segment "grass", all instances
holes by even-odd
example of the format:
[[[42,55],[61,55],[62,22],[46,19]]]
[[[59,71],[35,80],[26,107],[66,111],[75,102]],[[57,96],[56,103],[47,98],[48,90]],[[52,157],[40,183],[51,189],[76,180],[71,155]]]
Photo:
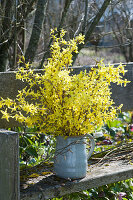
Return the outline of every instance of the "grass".
[[[81,50],[78,56],[74,65],[77,66],[91,65],[95,65],[96,61],[98,61],[102,59],[104,59],[104,62],[105,64],[110,63],[115,64],[113,63],[118,63],[122,62],[123,63],[125,62],[125,58],[124,57],[118,50],[114,50],[107,48],[99,48],[96,53],[96,51],[95,51],[94,47],[88,47],[90,48],[85,48]]]

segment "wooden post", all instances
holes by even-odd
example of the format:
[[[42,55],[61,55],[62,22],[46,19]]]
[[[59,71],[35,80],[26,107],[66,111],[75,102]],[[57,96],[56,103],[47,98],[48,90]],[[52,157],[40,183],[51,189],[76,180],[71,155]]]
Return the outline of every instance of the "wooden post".
[[[19,156],[19,146],[18,133],[1,129],[0,130],[0,200],[18,200],[20,199],[19,188],[19,164],[18,160]]]

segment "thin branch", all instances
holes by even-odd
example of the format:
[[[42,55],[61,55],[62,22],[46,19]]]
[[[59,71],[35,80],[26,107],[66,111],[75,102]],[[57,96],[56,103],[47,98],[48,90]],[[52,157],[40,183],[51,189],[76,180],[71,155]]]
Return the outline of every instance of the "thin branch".
[[[81,19],[78,27],[74,35],[75,38],[80,32],[82,25],[82,24],[84,20],[85,16],[84,14]]]
[[[86,28],[87,20],[88,6],[88,0],[85,0],[85,9],[84,20],[83,25],[82,32],[84,35]]]
[[[14,18],[15,16],[14,25],[14,53],[13,64],[12,68],[13,67],[12,71],[13,69],[14,71],[14,68],[16,65],[17,49],[17,5],[16,0],[14,0]]]

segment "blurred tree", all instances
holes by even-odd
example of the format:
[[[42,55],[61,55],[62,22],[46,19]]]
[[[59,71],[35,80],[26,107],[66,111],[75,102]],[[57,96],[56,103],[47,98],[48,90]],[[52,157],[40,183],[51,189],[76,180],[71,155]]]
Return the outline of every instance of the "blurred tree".
[[[0,71],[6,71],[7,67],[11,70],[14,70],[14,65],[16,62],[14,58],[15,56],[16,58],[17,50],[16,52],[17,48],[19,54],[24,52],[24,47],[25,41],[24,43],[25,37],[25,23],[26,19],[30,12],[32,12],[35,8],[35,4],[38,0],[28,0],[30,1],[22,0],[1,0],[0,3]]]
[[[58,17],[58,22],[57,20],[53,22],[49,17],[48,20],[50,21],[46,21],[45,27],[50,26],[49,29],[54,27],[58,27],[57,30],[60,30],[62,27],[67,30],[68,34],[67,36],[69,39],[72,38],[81,33],[85,35],[85,42],[84,46],[83,44],[78,46],[79,50],[80,51],[88,42],[91,38],[92,35],[95,30],[95,29],[103,15],[105,11],[109,5],[111,1],[112,0],[99,0],[100,6],[96,8],[94,5],[95,0],[87,1],[89,0],[66,0],[62,10],[61,13],[62,14],[58,13],[59,19]],[[51,41],[47,40],[47,42],[43,42],[45,43],[44,53],[42,52],[43,56],[40,67],[42,69],[44,61],[50,56],[49,46],[50,48]],[[78,54],[74,54],[73,57],[73,63],[76,59]],[[58,14],[53,12],[53,16],[55,16]],[[50,13],[50,11],[48,8],[47,12]],[[45,44],[48,43],[48,46]],[[52,18],[54,21],[54,17]],[[48,33],[49,35],[49,31],[48,29]],[[51,1],[48,2],[51,3]],[[52,23],[49,22],[51,21]]]
[[[121,52],[125,58],[126,62],[133,62],[133,1],[131,0],[121,0],[123,1],[116,2],[111,6],[112,16],[112,28],[114,37],[116,40],[119,46]]]
[[[67,35],[68,39],[72,38],[81,33],[85,34],[85,44],[90,40],[95,28],[102,17],[111,0],[100,0],[100,6],[96,8],[94,5],[95,0],[88,1],[88,0],[38,0],[1,0],[0,3],[0,67],[0,71],[11,70],[15,69],[14,63],[15,64],[18,58],[17,58],[16,54],[21,54],[25,55],[27,61],[31,63],[36,60],[40,65],[38,66],[42,67],[44,62],[50,55],[50,46],[52,42],[50,38],[50,29],[57,27],[58,35],[61,28],[66,29],[68,33]],[[79,50],[85,46],[80,44]],[[74,60],[75,60],[77,55],[74,55]]]

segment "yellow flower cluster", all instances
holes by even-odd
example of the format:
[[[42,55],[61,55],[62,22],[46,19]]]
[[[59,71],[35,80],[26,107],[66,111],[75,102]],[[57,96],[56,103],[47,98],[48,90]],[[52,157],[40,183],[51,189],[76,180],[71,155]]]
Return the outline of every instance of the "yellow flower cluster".
[[[120,110],[121,104],[117,109],[114,105],[114,103],[111,97],[110,84],[111,82],[126,86],[128,82],[127,80],[123,80],[123,76],[126,71],[121,63],[116,69],[113,65],[105,66],[102,59],[97,65],[97,67],[91,68],[89,73],[81,71],[79,75],[70,75],[70,71],[69,67],[72,63],[72,52],[78,53],[77,44],[84,42],[84,36],[80,35],[69,41],[64,40],[65,32],[64,30],[61,31],[59,39],[55,33],[55,30],[51,30],[51,36],[53,39],[53,43],[51,47],[51,58],[48,59],[48,63],[44,67],[43,73],[36,73],[30,69],[30,64],[25,64],[25,67],[20,67],[18,72],[16,74],[16,78],[27,82],[27,86],[23,90],[19,91],[15,100],[9,99],[1,99],[0,104],[0,109],[5,119],[14,118],[21,123],[25,124],[29,127],[37,126],[40,131],[46,132],[56,135],[62,135],[67,136],[76,135],[80,135],[93,132],[97,127],[101,126],[109,120],[115,119],[118,110]]]

